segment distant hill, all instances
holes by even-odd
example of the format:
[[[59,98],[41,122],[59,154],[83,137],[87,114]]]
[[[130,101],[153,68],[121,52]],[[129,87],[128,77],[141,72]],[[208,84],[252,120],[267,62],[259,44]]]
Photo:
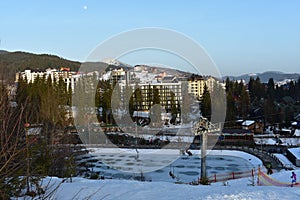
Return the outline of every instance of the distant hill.
[[[10,81],[14,81],[16,72],[23,71],[26,69],[39,69],[44,70],[48,68],[55,68],[66,67],[71,68],[71,70],[77,71],[79,68],[81,64],[80,62],[71,61],[57,56],[45,54],[35,54],[23,52],[9,52],[1,50],[0,53],[0,75],[1,75],[0,79],[5,79]]]
[[[4,54],[9,52],[8,51],[2,50],[0,50],[0,54]]]
[[[239,76],[227,76],[223,77],[223,81],[224,80],[228,77],[232,80],[244,80],[247,82],[249,81],[250,77],[253,77],[255,80],[257,76],[260,78],[261,82],[267,83],[271,77],[272,78],[273,78],[275,82],[284,81],[282,80],[291,79],[298,80],[298,79],[300,75],[299,73],[286,73],[275,71],[268,71],[266,72],[253,74],[246,74]]]

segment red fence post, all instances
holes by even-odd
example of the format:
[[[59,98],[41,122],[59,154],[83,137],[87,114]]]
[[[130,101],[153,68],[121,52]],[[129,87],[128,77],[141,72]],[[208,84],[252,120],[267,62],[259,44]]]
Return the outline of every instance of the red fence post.
[[[232,172],[232,178],[235,179],[234,172]]]
[[[259,165],[258,170],[257,183],[257,185],[260,185],[260,167]]]
[[[217,182],[216,173],[214,176],[214,181]]]

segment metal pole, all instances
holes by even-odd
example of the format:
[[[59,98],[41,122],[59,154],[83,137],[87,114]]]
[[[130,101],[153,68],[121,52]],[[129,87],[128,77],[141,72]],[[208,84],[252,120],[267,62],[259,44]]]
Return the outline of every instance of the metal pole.
[[[262,151],[262,135],[261,137],[261,153]]]
[[[87,118],[88,116],[88,137],[89,139],[88,138],[89,146],[91,144],[91,140],[90,129],[90,117],[88,114]]]
[[[206,157],[207,143],[207,131],[204,131],[202,134],[202,138],[201,155],[201,180],[204,181],[207,179],[206,161]]]

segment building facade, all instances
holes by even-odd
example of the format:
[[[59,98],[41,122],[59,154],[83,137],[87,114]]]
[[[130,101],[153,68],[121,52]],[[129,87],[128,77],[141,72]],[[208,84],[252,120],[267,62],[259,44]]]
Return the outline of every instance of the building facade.
[[[189,93],[194,95],[196,97],[194,98],[200,99],[202,96],[204,92],[205,81],[203,77],[201,76],[191,76],[188,80],[188,91]]]

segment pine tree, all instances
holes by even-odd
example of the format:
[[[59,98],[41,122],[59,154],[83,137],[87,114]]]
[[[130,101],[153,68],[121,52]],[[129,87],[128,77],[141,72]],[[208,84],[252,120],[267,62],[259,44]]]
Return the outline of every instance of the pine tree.
[[[210,121],[211,119],[211,102],[210,93],[209,93],[207,85],[205,84],[204,86],[204,90],[202,98],[201,106],[201,110],[202,116],[206,118]]]
[[[122,116],[119,116],[119,111],[123,111],[123,103],[121,95],[121,88],[119,84],[117,82],[114,87],[112,92],[111,103],[113,114],[114,117],[116,118],[116,117],[120,118]]]
[[[183,82],[182,87],[182,105],[180,107],[180,115],[182,119],[183,123],[188,123],[190,122],[189,115],[191,111],[191,107],[194,102],[195,102],[196,98],[190,94],[188,92],[188,82]],[[200,113],[200,109],[199,111],[198,109],[199,113],[196,114],[198,114]]]
[[[219,83],[215,82],[213,88],[214,89],[210,92],[211,106],[212,113],[211,122],[213,123],[217,123],[224,122],[226,113],[226,94],[225,90]]]
[[[268,98],[274,99],[275,97],[275,86],[273,78],[270,78],[267,85],[267,94]]]
[[[228,128],[232,128],[235,127],[236,123],[236,110],[235,101],[233,95],[231,91],[230,90],[227,94],[227,102],[226,100],[227,104],[226,115],[225,124],[224,126]]]
[[[138,111],[142,110],[143,108],[142,104],[143,102],[143,97],[142,92],[138,85],[136,85],[135,88],[134,96],[135,110]]]
[[[248,92],[247,92],[245,87],[243,87],[241,91],[239,99],[240,105],[240,115],[242,118],[246,118],[250,111],[250,98]]]
[[[254,84],[254,78],[252,77],[250,77],[248,84],[248,88],[250,97],[250,101],[253,102],[255,99]]]
[[[229,78],[228,76],[226,79],[225,85],[226,91],[227,92],[232,89],[232,83]]]
[[[155,86],[153,88],[153,104],[150,110],[150,114],[151,124],[153,126],[159,126],[161,121],[161,107],[160,105],[161,101],[159,93],[159,89]]]
[[[171,117],[172,115],[170,122],[173,124],[177,123],[176,122],[176,120],[178,112],[177,104],[176,102],[175,95],[172,91],[170,94],[170,98],[171,106],[170,104],[171,108]]]
[[[276,121],[277,123],[276,116],[278,114],[278,110],[277,112],[276,107],[272,98],[266,98],[264,104],[264,115],[266,123],[274,124]]]
[[[300,75],[299,77],[296,84],[296,98],[299,102],[300,100]]]

